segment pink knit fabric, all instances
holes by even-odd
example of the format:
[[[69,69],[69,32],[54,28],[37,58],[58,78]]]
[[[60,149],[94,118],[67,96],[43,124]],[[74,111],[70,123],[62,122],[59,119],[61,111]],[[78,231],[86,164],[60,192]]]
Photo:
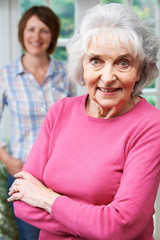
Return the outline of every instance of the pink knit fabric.
[[[154,205],[160,178],[160,111],[151,105],[143,98],[129,111],[121,116],[108,119],[99,119],[88,116],[85,110],[85,102],[87,95],[73,98],[65,98],[55,103],[51,108],[47,115],[25,165],[24,170],[29,172],[43,182],[48,187],[63,195],[56,199],[52,206],[52,210],[51,215],[39,208],[34,208],[20,201],[14,203],[16,215],[20,218],[41,229],[40,238],[42,240],[74,239],[107,240],[152,240]]]

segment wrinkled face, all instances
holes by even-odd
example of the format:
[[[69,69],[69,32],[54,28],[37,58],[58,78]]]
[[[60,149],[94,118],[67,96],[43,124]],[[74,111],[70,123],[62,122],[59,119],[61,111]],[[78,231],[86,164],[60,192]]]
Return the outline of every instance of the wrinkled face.
[[[36,55],[46,54],[46,52],[50,44],[51,40],[51,34],[50,30],[47,25],[40,20],[36,15],[33,15],[27,22],[25,27],[23,35],[24,39],[24,45],[26,49],[26,53],[27,52],[31,54]]]
[[[92,42],[90,42],[88,50],[88,54],[85,55],[83,59],[83,67],[84,79],[86,86],[88,90],[90,100],[94,103],[96,107],[99,106],[103,111],[107,111],[108,109],[115,108],[119,114],[127,109],[131,99],[131,94],[135,84],[139,80],[140,76],[139,69],[139,63],[138,59],[129,54],[125,48],[121,44],[119,51],[116,51],[114,47],[109,39],[107,39],[107,46],[109,54],[106,54],[98,45],[94,46]]]

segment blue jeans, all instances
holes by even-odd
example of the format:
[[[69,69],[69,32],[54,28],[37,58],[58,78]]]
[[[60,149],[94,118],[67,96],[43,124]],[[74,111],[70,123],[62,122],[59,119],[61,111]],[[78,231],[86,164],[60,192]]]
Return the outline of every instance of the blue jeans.
[[[17,225],[18,229],[19,236],[19,240],[38,240],[39,236],[39,231],[41,230],[21,220],[14,215]],[[7,190],[9,190],[10,186],[11,186],[15,179],[13,176],[9,175],[8,174],[8,179]],[[13,207],[13,203],[11,202],[10,201],[10,205],[12,209],[13,213],[14,213]]]

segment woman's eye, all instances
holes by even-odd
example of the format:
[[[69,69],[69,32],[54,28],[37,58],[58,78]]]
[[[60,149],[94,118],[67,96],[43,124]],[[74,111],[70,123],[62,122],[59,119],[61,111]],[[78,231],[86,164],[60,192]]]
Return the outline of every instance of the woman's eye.
[[[101,62],[102,61],[98,58],[91,58],[90,61],[91,64],[94,65],[99,65]]]
[[[129,65],[129,61],[127,60],[121,60],[118,62],[118,66],[121,68],[125,68],[124,69],[128,67]]]
[[[29,28],[28,31],[33,32],[35,30],[33,28]]]
[[[42,32],[44,33],[48,33],[50,31],[43,29]]]

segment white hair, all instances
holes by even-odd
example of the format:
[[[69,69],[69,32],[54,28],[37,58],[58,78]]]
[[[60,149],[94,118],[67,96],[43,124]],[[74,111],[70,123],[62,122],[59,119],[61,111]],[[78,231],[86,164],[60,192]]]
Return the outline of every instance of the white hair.
[[[68,71],[68,75],[70,79],[77,82],[82,85],[84,85],[82,62],[83,57],[88,50],[88,46],[91,41],[96,45],[98,39],[98,45],[103,48],[106,52],[110,50],[107,49],[106,38],[108,38],[112,41],[113,45],[118,50],[121,43],[125,49],[135,57],[139,58],[142,71],[141,74],[140,79],[135,85],[133,92],[134,95],[140,94],[142,89],[147,85],[151,83],[158,75],[158,70],[156,64],[157,60],[157,56],[159,48],[159,41],[158,39],[147,25],[141,20],[139,18],[132,9],[124,4],[119,4],[113,3],[111,4],[99,4],[92,8],[88,11],[83,19],[79,30],[76,30],[74,34],[71,38],[67,46],[68,57],[67,66]]]

